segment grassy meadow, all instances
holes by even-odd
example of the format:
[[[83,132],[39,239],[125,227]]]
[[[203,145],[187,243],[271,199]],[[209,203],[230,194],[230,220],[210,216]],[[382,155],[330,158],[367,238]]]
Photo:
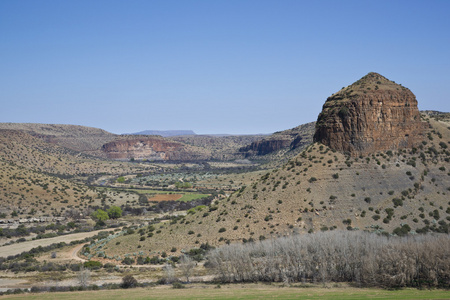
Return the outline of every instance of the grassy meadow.
[[[399,290],[367,289],[348,287],[333,287],[329,288],[323,287],[302,287],[298,286],[284,287],[277,285],[249,284],[237,284],[223,285],[219,288],[215,285],[192,285],[185,289],[174,289],[170,286],[161,286],[149,288],[144,288],[96,291],[45,293],[31,294],[11,295],[3,296],[2,299],[31,299],[48,300],[52,299],[65,300],[78,299],[82,298],[87,299],[103,299],[107,300],[122,299],[236,299],[326,299],[350,299],[354,300],[363,299],[450,299],[450,291],[442,290],[428,290],[406,289]]]

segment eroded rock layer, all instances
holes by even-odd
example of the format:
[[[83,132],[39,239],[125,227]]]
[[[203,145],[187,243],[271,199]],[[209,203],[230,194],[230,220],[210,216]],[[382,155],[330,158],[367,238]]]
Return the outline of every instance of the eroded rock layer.
[[[185,161],[207,159],[208,155],[196,149],[190,149],[190,147],[184,144],[172,141],[170,141],[158,136],[145,136],[141,137],[132,136],[107,143],[103,145],[102,149],[110,159],[123,160],[135,159],[142,160],[158,160]]]
[[[334,94],[328,98],[317,120],[314,140],[322,143],[340,152],[347,152],[353,156],[364,155],[378,151],[393,150],[412,147],[423,139],[424,123],[421,122],[416,98],[410,90],[376,73],[369,73],[358,81]]]

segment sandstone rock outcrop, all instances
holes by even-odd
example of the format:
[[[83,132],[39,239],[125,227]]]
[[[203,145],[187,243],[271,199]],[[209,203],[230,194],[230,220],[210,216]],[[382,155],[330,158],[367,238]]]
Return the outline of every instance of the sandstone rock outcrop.
[[[167,140],[159,136],[144,136],[140,137],[130,136],[104,144],[102,148],[108,158],[118,160],[128,160],[133,158],[139,160],[145,159],[150,160],[179,161],[187,161],[208,159],[209,155],[198,149],[190,149],[193,147],[177,142]]]
[[[389,80],[377,73],[370,73],[353,84],[342,89],[328,98],[317,120],[314,141],[320,142],[340,152],[347,152],[353,156],[364,155],[378,151],[393,150],[412,147],[423,139],[423,133],[425,126],[421,121],[416,98],[410,90]]]

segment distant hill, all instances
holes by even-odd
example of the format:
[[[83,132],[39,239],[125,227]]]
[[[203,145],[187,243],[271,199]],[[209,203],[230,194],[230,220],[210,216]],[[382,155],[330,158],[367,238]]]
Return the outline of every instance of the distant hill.
[[[100,149],[101,149],[102,145],[115,139],[116,139],[117,135],[98,128],[77,125],[55,124],[23,123],[0,123],[0,129],[5,129],[25,132],[48,143],[64,147],[82,153],[96,156],[100,156],[103,154]]]
[[[264,138],[266,135],[247,135],[225,136],[203,135],[196,135],[192,136],[180,136],[167,138],[174,141],[181,142],[185,144],[197,147],[203,148],[211,153],[211,159],[216,160],[231,160],[244,158],[243,154],[239,152],[239,148],[247,145],[253,142]]]
[[[194,131],[190,130],[168,130],[164,131],[158,130],[146,130],[141,132],[125,134],[126,135],[159,135],[163,137],[179,136],[190,135],[196,135],[196,133]]]

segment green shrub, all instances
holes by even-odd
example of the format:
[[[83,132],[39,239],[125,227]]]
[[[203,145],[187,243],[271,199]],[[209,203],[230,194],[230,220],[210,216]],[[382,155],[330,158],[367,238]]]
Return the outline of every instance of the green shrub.
[[[407,224],[405,224],[400,227],[395,228],[393,231],[393,233],[399,236],[403,236],[408,234],[411,230],[410,226]]]
[[[398,198],[395,198],[391,201],[393,201],[394,207],[401,206],[403,206],[403,200]]]
[[[93,260],[85,262],[84,262],[83,266],[88,269],[92,270],[96,270],[102,268],[103,266],[103,264],[101,262],[97,261],[91,261]]]
[[[134,264],[135,263],[135,259],[129,256],[125,258],[124,258],[122,262],[125,264],[130,265]]]
[[[111,206],[107,211],[107,213],[110,219],[116,219],[121,217],[122,215],[122,209],[120,207],[116,206]]]

